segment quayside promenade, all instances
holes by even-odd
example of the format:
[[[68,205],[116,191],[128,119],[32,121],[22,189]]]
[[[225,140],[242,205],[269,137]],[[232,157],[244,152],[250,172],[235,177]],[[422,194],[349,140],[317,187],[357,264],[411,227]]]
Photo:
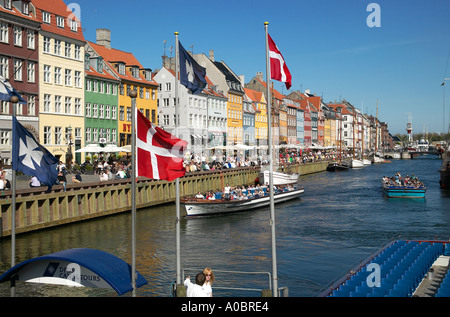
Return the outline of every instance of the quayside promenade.
[[[28,181],[19,178],[16,188],[16,234],[28,232],[52,227],[130,211],[132,206],[131,197],[131,179],[99,181],[99,175],[83,175],[83,182],[79,184],[73,184],[70,175],[67,175],[67,183],[65,192],[62,185],[55,185],[50,193],[46,193],[47,187],[30,188]],[[193,195],[198,192],[206,192],[211,190],[222,189],[227,183],[232,186],[252,184],[260,172],[260,167],[241,167],[231,169],[199,172],[187,173],[180,181],[180,196],[186,196]],[[160,181],[138,178],[136,188],[136,205],[137,209],[175,202],[176,182]],[[11,212],[12,194],[10,190],[0,192],[0,238],[11,236]],[[285,172],[299,173],[303,175],[325,171],[329,161],[321,161],[313,163],[301,164],[293,164],[284,168]]]

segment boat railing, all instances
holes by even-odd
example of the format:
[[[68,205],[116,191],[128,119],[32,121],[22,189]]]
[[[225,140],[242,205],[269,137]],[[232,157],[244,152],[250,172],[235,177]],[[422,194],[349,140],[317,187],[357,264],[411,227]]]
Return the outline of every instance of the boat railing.
[[[253,272],[235,271],[221,270],[213,269],[215,280],[212,286],[213,290],[213,295],[216,290],[229,291],[232,293],[240,291],[249,292],[260,292],[263,296],[268,293],[272,294],[272,276],[270,272]],[[182,271],[182,276],[183,282],[188,275],[194,280],[197,274],[204,270],[197,268],[184,268]],[[242,281],[243,286],[249,283],[249,275],[256,276],[263,276],[258,283],[262,287],[241,287],[239,282]],[[279,296],[286,297],[288,296],[288,291],[287,287],[280,287],[278,291]]]

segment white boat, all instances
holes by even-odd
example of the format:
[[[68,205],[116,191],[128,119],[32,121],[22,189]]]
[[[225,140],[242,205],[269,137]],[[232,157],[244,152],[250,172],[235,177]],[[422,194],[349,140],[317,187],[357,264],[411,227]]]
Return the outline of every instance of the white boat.
[[[351,159],[350,163],[350,167],[353,168],[360,168],[364,167],[364,164],[362,160],[352,159]]]
[[[374,155],[373,158],[373,162],[376,163],[384,163],[385,161],[385,159],[376,155]]]
[[[361,160],[363,161],[363,165],[371,165],[372,164],[371,160],[365,159]]]
[[[212,200],[191,198],[181,200],[179,204],[185,208],[187,216],[202,216],[246,211],[257,208],[265,207],[270,205],[270,195],[267,194],[263,196],[240,200],[236,199],[231,200],[219,199]],[[286,189],[280,192],[274,193],[274,204],[298,198],[305,192],[303,187],[298,188],[291,188],[291,190]]]
[[[278,172],[273,172],[273,185],[275,186],[292,184],[296,184],[298,181],[299,174],[289,174]],[[260,184],[269,184],[269,171],[265,171],[259,175]]]

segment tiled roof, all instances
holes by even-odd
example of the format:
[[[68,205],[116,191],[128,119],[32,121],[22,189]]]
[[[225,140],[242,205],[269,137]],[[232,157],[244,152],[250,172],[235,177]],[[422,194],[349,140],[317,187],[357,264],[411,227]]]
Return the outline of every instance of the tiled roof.
[[[68,9],[67,5],[65,4],[63,0],[32,0],[32,4],[36,7],[36,19],[42,23],[42,30],[48,32],[57,34],[74,39],[85,42],[85,39],[83,35],[81,22],[77,18],[74,13]],[[68,18],[78,22],[79,24],[76,32],[71,30],[71,26],[68,22]],[[51,14],[51,22],[50,24],[43,22],[43,11]],[[65,18],[64,27],[57,27],[56,16],[60,16]]]
[[[128,67],[133,66],[137,66],[140,70],[145,69],[132,53],[126,52],[119,50],[111,48],[106,47],[92,42],[88,42],[91,47],[105,60],[112,64],[116,62],[123,62]],[[159,86],[154,80],[149,81],[140,73],[140,77],[136,78],[132,76],[131,72],[127,69],[125,75],[119,74],[119,77],[124,80],[138,82],[145,84]]]

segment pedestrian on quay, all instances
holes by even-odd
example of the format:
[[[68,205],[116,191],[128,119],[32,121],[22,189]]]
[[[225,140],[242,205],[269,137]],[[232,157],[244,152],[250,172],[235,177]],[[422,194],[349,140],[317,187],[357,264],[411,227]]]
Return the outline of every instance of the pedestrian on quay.
[[[82,178],[80,172],[81,171],[77,171],[75,176],[72,176],[72,182],[75,183],[80,183],[82,182]]]
[[[204,269],[203,272],[205,275],[205,279],[206,277],[205,283],[203,287],[208,297],[212,297],[212,285],[215,279],[214,276],[213,272],[210,267],[209,269],[208,267]]]
[[[33,176],[30,181],[30,186],[31,188],[36,187],[40,187],[41,185],[41,184],[37,177],[35,176]]]
[[[59,173],[58,171],[57,182],[55,182],[59,185],[63,185],[64,191],[65,193],[66,191],[66,187],[67,181],[66,177],[61,170]]]
[[[201,272],[196,275],[196,282],[195,284],[191,283],[189,275],[184,282],[184,284],[187,289],[187,297],[208,297],[208,295],[205,290],[203,286],[204,286],[206,279],[206,275],[202,272]]]

